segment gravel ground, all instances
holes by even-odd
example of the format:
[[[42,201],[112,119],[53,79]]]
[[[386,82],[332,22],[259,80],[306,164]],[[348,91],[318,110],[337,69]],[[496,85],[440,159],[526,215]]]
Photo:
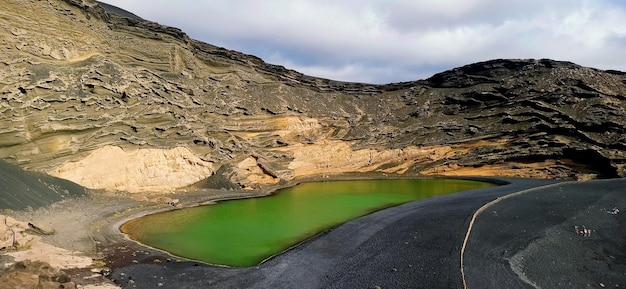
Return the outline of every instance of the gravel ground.
[[[465,266],[468,288],[626,288],[626,179],[614,179],[595,181],[562,183],[535,189],[523,194],[503,200],[487,208],[478,216],[470,234],[465,253]],[[589,229],[588,235],[582,232],[583,227]]]

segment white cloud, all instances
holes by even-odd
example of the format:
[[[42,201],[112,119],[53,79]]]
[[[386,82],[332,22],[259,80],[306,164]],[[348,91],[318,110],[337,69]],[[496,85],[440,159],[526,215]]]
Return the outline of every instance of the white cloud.
[[[411,80],[428,77],[442,69],[495,58],[549,58],[572,61],[583,65],[607,69],[626,70],[626,60],[623,56],[626,36],[626,4],[620,1],[600,0],[525,0],[502,1],[492,0],[389,1],[379,0],[316,0],[276,0],[272,1],[218,0],[109,0],[104,2],[129,10],[142,17],[167,25],[178,27],[196,39],[259,56],[268,62],[282,65],[305,73],[332,79],[381,83]]]

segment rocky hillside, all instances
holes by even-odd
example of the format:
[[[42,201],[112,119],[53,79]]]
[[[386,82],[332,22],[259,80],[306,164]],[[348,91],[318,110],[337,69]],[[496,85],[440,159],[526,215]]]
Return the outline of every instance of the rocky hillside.
[[[423,175],[497,175],[559,178],[626,177],[626,75],[622,72],[598,70],[550,60],[493,60],[446,71],[420,81],[382,85],[347,83],[311,77],[283,67],[264,63],[261,59],[190,39],[183,31],[138,18],[130,13],[89,0],[0,0],[0,121],[0,158],[29,170],[40,171],[90,187],[134,192],[171,190],[196,183],[216,187],[255,187],[296,179],[362,172]]]

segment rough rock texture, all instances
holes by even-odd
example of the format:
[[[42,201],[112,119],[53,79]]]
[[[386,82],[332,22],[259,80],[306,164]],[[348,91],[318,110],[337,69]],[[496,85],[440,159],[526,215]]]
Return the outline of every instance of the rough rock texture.
[[[598,70],[550,60],[494,60],[470,65],[440,73],[426,80],[382,85],[347,83],[311,77],[279,66],[267,64],[256,57],[217,47],[191,39],[180,30],[144,20],[126,12],[88,0],[0,0],[0,123],[0,157],[24,168],[67,176],[85,186],[109,189],[161,190],[162,186],[151,183],[153,171],[176,171],[180,147],[196,157],[187,157],[204,170],[191,178],[211,176],[202,184],[217,187],[252,187],[305,177],[352,172],[370,172],[477,175],[487,170],[498,175],[577,178],[626,176],[626,76],[620,72]],[[133,159],[133,168],[113,181],[114,173],[103,170],[98,174],[92,157],[107,147],[117,147],[124,151],[163,150],[153,155],[170,159],[147,171],[151,158]],[[90,173],[79,180],[77,173],[88,168]],[[187,181],[170,185],[174,187],[185,185]],[[120,155],[122,162],[132,161]]]
[[[27,223],[18,221],[13,218],[6,216],[0,215],[0,249],[5,250],[8,248],[13,248],[18,247],[20,243],[23,244],[30,242],[35,236],[24,234],[24,232],[29,228]]]
[[[37,261],[33,262],[29,261],[22,261],[24,262],[19,262],[5,269],[0,270],[0,289],[30,288],[45,289],[56,289],[60,288],[73,289],[77,289],[76,285],[67,274],[53,267],[46,263]]]

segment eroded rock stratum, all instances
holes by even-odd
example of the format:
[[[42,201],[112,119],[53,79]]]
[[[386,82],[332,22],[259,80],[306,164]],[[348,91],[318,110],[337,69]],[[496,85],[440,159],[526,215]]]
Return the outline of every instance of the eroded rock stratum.
[[[204,179],[202,184],[251,188],[300,178],[372,171],[391,174],[494,175],[577,178],[626,176],[626,76],[622,72],[598,70],[551,60],[493,60],[446,71],[425,80],[384,85],[346,83],[311,77],[283,67],[267,64],[260,59],[193,40],[179,30],[136,18],[126,18],[108,12],[90,0],[0,0],[0,141],[0,157],[29,170],[41,171],[72,180],[87,187],[117,190],[142,191],[176,189]]]

